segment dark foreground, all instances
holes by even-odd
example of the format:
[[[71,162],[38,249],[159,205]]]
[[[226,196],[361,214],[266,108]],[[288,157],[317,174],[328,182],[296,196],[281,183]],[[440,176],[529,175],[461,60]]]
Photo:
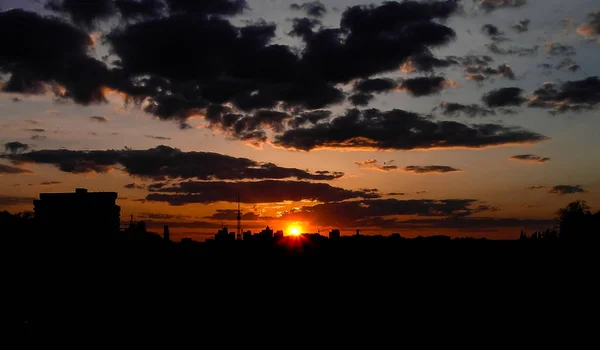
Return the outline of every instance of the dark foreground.
[[[95,240],[63,241],[38,240],[3,243],[2,254],[8,259],[4,266],[5,304],[10,326],[7,333],[25,345],[77,345],[85,348],[105,344],[159,344],[178,341],[210,347],[265,346],[271,342],[279,347],[291,347],[313,338],[341,336],[336,342],[345,342],[371,334],[394,335],[407,325],[418,328],[462,326],[472,330],[482,327],[492,331],[490,320],[514,331],[524,322],[532,327],[542,326],[531,319],[567,317],[587,308],[586,297],[595,290],[598,256],[595,244],[574,244],[558,241],[396,240],[375,241],[362,240],[313,243],[204,245],[128,240]],[[370,339],[371,348],[378,338]]]

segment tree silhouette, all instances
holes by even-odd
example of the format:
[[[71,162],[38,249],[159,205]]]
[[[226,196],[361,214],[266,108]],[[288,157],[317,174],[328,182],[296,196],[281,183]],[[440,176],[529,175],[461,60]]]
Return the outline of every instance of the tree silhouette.
[[[578,240],[595,238],[593,232],[598,230],[597,224],[598,212],[596,215],[592,215],[590,208],[585,201],[580,200],[569,203],[566,207],[559,210],[558,215],[560,230],[560,234],[559,238],[563,240]]]

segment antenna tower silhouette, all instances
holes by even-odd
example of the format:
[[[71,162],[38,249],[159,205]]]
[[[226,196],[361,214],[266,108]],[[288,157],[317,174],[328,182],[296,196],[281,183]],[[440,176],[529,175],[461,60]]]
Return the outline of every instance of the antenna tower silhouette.
[[[239,241],[242,237],[241,219],[240,202],[240,197],[238,192],[238,204],[237,223],[237,238]]]

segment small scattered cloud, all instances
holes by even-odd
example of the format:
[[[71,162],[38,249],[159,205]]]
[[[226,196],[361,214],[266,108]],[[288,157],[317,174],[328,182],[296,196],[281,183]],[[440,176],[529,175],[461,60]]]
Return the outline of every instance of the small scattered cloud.
[[[510,157],[510,159],[515,160],[537,163],[542,164],[551,160],[549,157],[543,157],[538,155],[530,154],[520,154],[522,155],[517,155]]]
[[[132,183],[124,185],[124,188],[131,189],[143,189],[147,188],[143,185],[138,184],[134,183]]]
[[[527,0],[474,0],[474,2],[478,2],[480,7],[489,12],[499,9],[503,8],[518,7],[523,6],[527,4]]]
[[[390,192],[392,193],[387,193],[387,196],[402,196],[406,195],[406,193],[396,192]]]
[[[574,46],[557,43],[547,43],[546,46],[546,50],[550,55],[555,56],[572,56],[576,54],[576,50]]]
[[[27,119],[23,121],[25,121],[25,122],[33,125],[37,125],[41,123],[40,122],[39,120],[31,119]]]
[[[110,121],[107,117],[101,116],[92,116],[89,118],[93,121],[101,123],[108,123]]]
[[[450,79],[446,79],[445,77],[437,77],[420,77],[403,80],[397,90],[398,91],[406,92],[415,97],[419,97],[437,94],[441,92],[444,88],[453,87],[458,87],[459,85]]]
[[[482,101],[489,107],[498,107],[515,106],[519,106],[523,104],[527,99],[523,96],[524,90],[517,87],[509,87],[507,88],[502,88],[493,90],[486,94],[482,97]]]
[[[433,110],[441,110],[443,115],[452,117],[456,117],[460,115],[464,115],[468,117],[473,118],[478,116],[485,117],[491,115],[495,115],[495,112],[493,110],[484,108],[476,104],[465,105],[458,103],[445,102],[441,102],[439,106]]]
[[[27,129],[24,130],[26,131],[38,133],[43,133],[47,130],[40,128],[29,128]]]
[[[528,31],[529,29],[530,20],[528,19],[523,19],[525,20],[521,20],[516,24],[511,27],[514,30],[519,33],[523,33]]]
[[[526,187],[528,190],[536,190],[548,188],[547,186],[537,185],[534,185]]]
[[[149,138],[157,140],[171,140],[171,138],[169,137],[158,136],[150,135],[143,135],[147,138]]]
[[[294,3],[289,6],[293,10],[300,10],[305,12],[309,16],[320,18],[324,16],[327,12],[327,7],[319,1],[314,1],[301,4]]]
[[[5,152],[16,154],[17,153],[26,151],[30,149],[30,145],[26,144],[16,141],[13,142],[9,142],[4,144],[5,150]]]
[[[382,172],[394,171],[399,169],[398,166],[394,165],[394,161],[393,160],[379,164],[377,160],[373,159],[369,159],[369,160],[359,162],[355,162],[355,165],[365,169],[375,170],[384,171]]]
[[[43,140],[47,139],[47,137],[43,135],[39,135],[37,134],[30,137],[31,140]]]
[[[448,166],[432,165],[425,166],[408,166],[403,169],[405,172],[409,172],[417,174],[438,173],[442,173],[461,172],[461,169],[457,169],[453,167]]]
[[[0,175],[23,174],[26,173],[32,173],[29,170],[11,166],[0,164]]]
[[[62,184],[62,182],[56,181],[48,181],[46,182],[41,182],[40,185],[45,186],[53,185],[57,185]]]
[[[552,187],[549,191],[549,193],[557,194],[562,196],[563,195],[582,193],[587,193],[587,191],[580,185],[559,185]]]
[[[577,29],[577,33],[585,37],[590,40],[597,40],[600,33],[600,11],[589,13],[588,17],[588,21],[583,24]]]
[[[536,55],[539,50],[539,46],[536,45],[532,47],[523,47],[513,46],[506,48],[501,48],[497,43],[486,44],[486,46],[490,52],[499,55],[508,55],[525,56],[529,56]]]

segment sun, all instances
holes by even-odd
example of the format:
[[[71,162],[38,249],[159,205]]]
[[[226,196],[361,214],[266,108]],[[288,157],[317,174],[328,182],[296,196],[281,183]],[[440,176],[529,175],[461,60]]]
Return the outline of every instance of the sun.
[[[295,224],[288,227],[287,233],[288,231],[288,235],[295,236],[299,236],[301,233],[301,228]]]

